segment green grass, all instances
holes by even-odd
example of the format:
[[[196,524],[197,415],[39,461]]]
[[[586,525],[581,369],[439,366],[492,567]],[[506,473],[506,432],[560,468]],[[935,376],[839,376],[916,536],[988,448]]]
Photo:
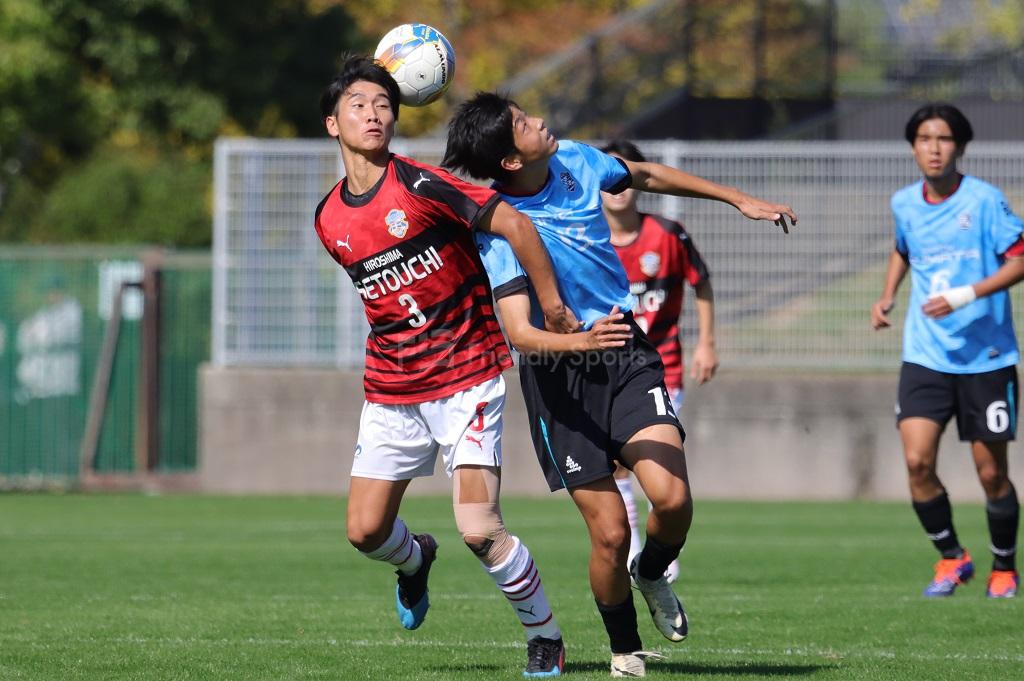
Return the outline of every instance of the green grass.
[[[54,681],[126,679],[195,680],[384,679],[515,679],[526,659],[521,630],[512,612],[455,533],[448,499],[408,498],[402,513],[414,530],[434,532],[442,546],[431,579],[432,611],[419,631],[401,630],[393,612],[394,577],[385,566],[360,557],[344,540],[344,501],[330,498],[226,498],[179,496],[14,495],[0,496],[0,679]],[[1021,601],[990,602],[983,596],[989,561],[982,507],[961,505],[955,509],[961,538],[975,553],[981,577],[944,601],[927,601],[919,596],[935,557],[907,504],[746,503],[704,502],[699,504],[678,587],[691,616],[691,639],[675,646],[659,637],[641,607],[641,631],[646,647],[668,653],[668,661],[649,664],[649,678],[727,679],[1010,679],[1024,676]],[[538,499],[506,499],[503,504],[509,527],[526,541],[537,560],[568,645],[568,674],[574,679],[607,679],[608,645],[586,581],[587,546],[582,523],[564,494]]]

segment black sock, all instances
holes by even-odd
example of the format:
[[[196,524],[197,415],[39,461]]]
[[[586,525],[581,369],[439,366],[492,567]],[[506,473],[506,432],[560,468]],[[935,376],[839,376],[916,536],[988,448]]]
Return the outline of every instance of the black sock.
[[[626,600],[621,604],[610,606],[603,605],[597,601],[597,607],[602,617],[609,639],[611,651],[616,654],[631,653],[642,649],[642,644],[638,632],[637,617],[633,602],[632,592],[631,591]]]
[[[923,527],[936,548],[944,558],[957,558],[963,554],[963,550],[958,541],[952,520],[952,512],[947,493],[944,491],[936,497],[925,502],[913,502],[913,507]]]
[[[685,542],[681,542],[677,545],[668,546],[659,542],[649,535],[639,557],[638,574],[641,578],[653,581],[663,576],[670,563],[677,558]]]
[[[990,547],[994,557],[993,570],[1015,570],[1015,562],[1016,538],[1019,521],[1019,504],[1015,489],[1011,484],[1007,494],[997,499],[988,501],[986,507],[991,543]]]

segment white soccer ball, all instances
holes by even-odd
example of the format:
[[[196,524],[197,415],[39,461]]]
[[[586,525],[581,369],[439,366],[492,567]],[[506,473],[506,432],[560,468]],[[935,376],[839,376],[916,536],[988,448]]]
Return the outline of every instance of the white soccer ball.
[[[401,95],[401,103],[410,106],[423,106],[436,100],[446,91],[454,77],[455,63],[455,53],[449,41],[433,27],[417,22],[394,27],[381,39],[374,53],[374,58],[387,68],[398,84]]]

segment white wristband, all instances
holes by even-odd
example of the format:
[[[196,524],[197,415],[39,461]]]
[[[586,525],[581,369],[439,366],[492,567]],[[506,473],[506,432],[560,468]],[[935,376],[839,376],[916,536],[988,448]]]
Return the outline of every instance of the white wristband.
[[[974,301],[977,297],[973,286],[969,285],[947,289],[935,295],[944,298],[954,311]]]

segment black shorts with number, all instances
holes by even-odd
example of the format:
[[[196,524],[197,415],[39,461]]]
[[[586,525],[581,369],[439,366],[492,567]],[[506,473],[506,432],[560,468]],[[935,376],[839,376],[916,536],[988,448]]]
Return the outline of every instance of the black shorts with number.
[[[1018,387],[1016,366],[1012,366],[988,372],[972,374],[953,374],[940,372],[915,364],[904,362],[901,370],[896,411],[897,421],[911,417],[923,417],[937,422],[944,428],[952,416],[956,415],[960,441],[1011,441],[1015,439],[1017,417]]]
[[[639,431],[647,426],[664,423],[679,427],[681,438],[685,436],[665,388],[663,364],[659,354],[628,313],[624,320],[632,326],[633,336],[624,347],[595,352],[534,355],[522,355],[520,359],[520,378],[538,460],[551,490],[576,487],[610,475],[624,445]]]

